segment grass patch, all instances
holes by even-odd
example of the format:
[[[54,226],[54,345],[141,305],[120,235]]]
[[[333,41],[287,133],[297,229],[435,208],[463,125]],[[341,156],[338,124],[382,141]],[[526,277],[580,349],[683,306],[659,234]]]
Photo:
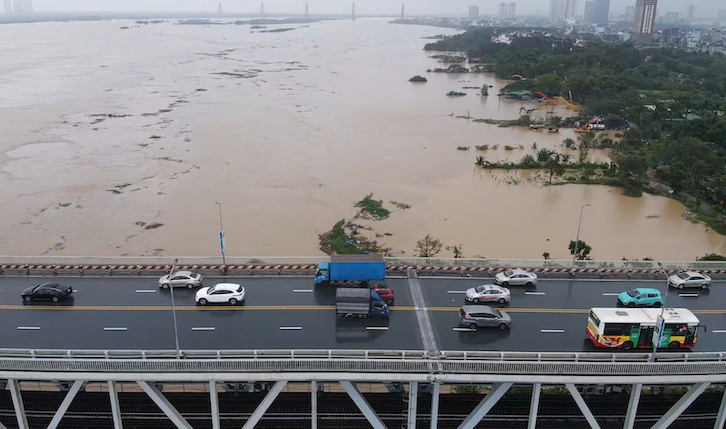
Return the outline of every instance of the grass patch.
[[[361,212],[376,220],[380,220],[388,218],[390,215],[390,211],[382,206],[382,200],[376,200],[372,199],[373,194],[371,193],[362,200],[358,202],[355,206],[361,208]]]

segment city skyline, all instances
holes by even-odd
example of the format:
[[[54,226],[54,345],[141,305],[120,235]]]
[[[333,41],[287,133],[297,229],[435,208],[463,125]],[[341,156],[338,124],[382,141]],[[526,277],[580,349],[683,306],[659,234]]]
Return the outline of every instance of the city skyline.
[[[209,0],[157,0],[152,3],[142,0],[127,0],[121,3],[113,0],[33,0],[33,8],[35,12],[89,12],[98,11],[121,12],[178,12],[213,13],[217,11],[219,1]],[[439,15],[466,16],[469,6],[478,6],[481,16],[498,16],[500,0],[410,0],[405,2],[407,15],[411,16],[424,15]],[[658,7],[659,13],[676,12],[686,17],[689,5],[695,6],[696,18],[714,16],[719,9],[723,9],[722,0],[696,0],[684,2],[676,0],[660,0]],[[401,3],[388,0],[369,0],[356,6],[360,15],[377,14],[396,16],[400,15]],[[308,1],[310,14],[350,14],[352,2],[342,2],[338,0],[320,0],[315,2]],[[269,14],[280,13],[303,13],[306,1],[302,0],[267,0],[264,5]],[[549,15],[549,3],[537,0],[519,0],[517,4],[517,16],[538,15],[545,16]],[[260,1],[227,0],[222,2],[225,13],[257,13],[260,8]],[[612,16],[624,15],[627,6],[635,6],[635,0],[611,0],[609,11]],[[575,16],[584,16],[585,0],[579,2],[575,10]]]

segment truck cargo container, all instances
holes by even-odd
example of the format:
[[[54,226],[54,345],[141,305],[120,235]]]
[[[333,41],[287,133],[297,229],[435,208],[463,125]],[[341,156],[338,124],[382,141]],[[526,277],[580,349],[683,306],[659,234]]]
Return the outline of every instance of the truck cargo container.
[[[343,317],[354,317],[363,318],[367,317],[388,318],[390,313],[389,307],[382,299],[378,293],[371,289],[365,288],[339,288],[336,292],[336,311],[338,316]]]
[[[385,280],[385,261],[381,255],[367,255],[332,255],[329,261],[324,261],[320,263],[316,271],[315,280],[315,285],[344,284],[357,284],[368,287],[369,282],[381,282]]]

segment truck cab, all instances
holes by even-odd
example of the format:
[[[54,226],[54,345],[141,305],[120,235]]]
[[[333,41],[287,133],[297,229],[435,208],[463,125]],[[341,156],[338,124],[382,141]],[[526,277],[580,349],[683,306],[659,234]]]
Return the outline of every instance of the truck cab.
[[[319,264],[315,274],[315,284],[318,285],[318,284],[325,285],[330,283],[330,263],[327,261],[323,261],[319,263]]]
[[[390,310],[388,305],[376,291],[370,290],[371,295],[371,299],[370,316],[380,318],[389,318]]]

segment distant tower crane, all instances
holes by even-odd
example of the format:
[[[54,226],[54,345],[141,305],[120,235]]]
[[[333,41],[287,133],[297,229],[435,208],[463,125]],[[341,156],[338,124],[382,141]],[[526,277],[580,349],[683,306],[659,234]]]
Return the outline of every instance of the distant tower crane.
[[[405,19],[405,12],[404,14],[405,3],[402,3],[401,12],[400,20],[401,18],[401,20]]]
[[[306,1],[305,6],[305,10],[304,14],[305,18],[309,18],[309,11],[308,4]]]
[[[265,20],[265,13],[264,2],[261,3],[261,8],[260,13],[262,21],[263,20]]]
[[[353,3],[352,8],[352,21],[355,21],[356,19],[355,3]]]
[[[222,4],[220,1],[218,4],[218,15],[223,15],[223,11]]]

